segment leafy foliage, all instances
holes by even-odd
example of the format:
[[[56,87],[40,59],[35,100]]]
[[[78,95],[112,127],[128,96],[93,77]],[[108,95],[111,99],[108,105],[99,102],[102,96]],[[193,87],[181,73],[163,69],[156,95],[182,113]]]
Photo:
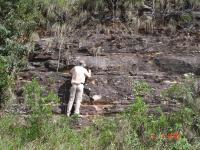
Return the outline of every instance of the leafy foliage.
[[[198,101],[199,97],[199,79],[194,78],[194,76],[192,75],[188,75],[182,83],[178,83],[173,85],[169,88],[167,90],[163,91],[163,96],[172,99],[178,100],[185,103],[187,105],[193,108],[195,112],[196,111],[199,111],[199,105]]]
[[[47,96],[44,95],[45,91],[45,89],[40,86],[37,80],[34,79],[31,83],[27,84],[25,88],[25,97],[27,105],[30,107],[33,115],[39,116],[51,114],[51,105],[58,102],[59,100],[58,96],[51,92],[49,92]]]
[[[198,136],[200,132],[200,122],[199,115],[196,110],[199,110],[199,96],[196,90],[193,78],[188,78],[184,83],[176,84],[166,91],[164,95],[169,98],[183,101],[193,109],[187,108],[168,115],[161,112],[158,116],[154,115],[149,115],[149,109],[143,100],[143,96],[151,94],[152,89],[146,82],[140,81],[134,83],[134,93],[136,96],[136,101],[127,111],[115,117],[101,118],[97,118],[91,127],[87,127],[79,131],[72,129],[71,124],[76,118],[66,118],[62,116],[55,119],[51,112],[51,106],[58,101],[57,96],[51,92],[47,92],[36,80],[25,86],[25,93],[26,103],[30,110],[30,115],[26,118],[19,116],[14,116],[10,114],[4,115],[0,120],[0,149],[67,149],[105,149],[185,149],[199,148],[199,141]],[[10,80],[10,76],[14,76],[18,69],[24,66],[28,49],[25,45],[29,38],[29,35],[40,28],[46,28],[57,22],[60,24],[67,22],[71,22],[73,17],[80,22],[81,17],[89,15],[93,17],[101,15],[104,20],[109,13],[113,17],[123,18],[130,12],[134,12],[134,17],[139,17],[137,12],[146,1],[142,0],[78,0],[74,1],[68,0],[60,0],[56,1],[52,0],[0,0],[0,94],[0,104],[4,104],[6,97],[6,93]],[[190,13],[186,13],[174,17],[173,11],[184,11],[184,9],[191,9],[198,8],[199,1],[192,0],[166,1],[158,1],[153,5],[151,2],[149,6],[154,8],[153,13],[160,13],[163,20],[167,14],[169,21],[175,22],[174,26],[184,24],[190,23],[193,19]],[[178,132],[182,136],[177,140],[171,139],[167,139],[165,135]],[[190,139],[186,133],[186,129],[193,133],[194,138]],[[186,2],[190,3],[190,7],[186,8]],[[115,12],[120,11],[120,16]],[[83,16],[79,15],[84,12]]]
[[[135,81],[133,87],[133,91],[136,96],[142,96],[151,94],[152,90],[152,89],[149,85],[149,84],[144,81]]]
[[[9,83],[8,78],[9,80],[9,73],[8,75],[6,60],[2,57],[0,55],[0,106],[1,108],[2,104],[4,104],[6,98],[5,96],[5,92],[7,88]]]
[[[114,117],[100,117],[95,119],[92,126],[82,128],[81,131],[72,128],[77,120],[78,121],[76,117],[68,118],[61,116],[56,118],[51,115],[49,104],[51,102],[58,102],[52,100],[57,98],[50,93],[47,97],[42,94],[46,90],[41,87],[35,79],[25,87],[25,93],[28,106],[31,108],[31,114],[27,119],[20,116],[6,115],[0,120],[0,149],[6,148],[8,144],[10,149],[16,148],[23,149],[66,149],[67,146],[70,149],[95,149],[99,150],[104,149],[149,149],[184,149],[184,150],[197,148],[199,144],[197,136],[191,142],[185,129],[193,131],[194,112],[188,108],[173,113],[168,115],[161,112],[159,116],[153,115],[149,115],[148,111],[149,109],[140,96],[137,97],[135,103],[125,112]]]

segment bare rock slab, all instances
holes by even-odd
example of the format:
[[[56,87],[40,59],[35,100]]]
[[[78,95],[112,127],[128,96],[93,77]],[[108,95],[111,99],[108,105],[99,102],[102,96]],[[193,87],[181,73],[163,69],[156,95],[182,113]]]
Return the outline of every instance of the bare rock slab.
[[[161,70],[170,72],[174,73],[178,73],[182,74],[187,73],[193,73],[199,75],[200,73],[200,57],[194,56],[195,57],[189,56],[185,56],[179,57],[181,56],[177,56],[175,57],[170,55],[168,56],[161,56],[154,59],[155,64],[159,67],[160,67]]]

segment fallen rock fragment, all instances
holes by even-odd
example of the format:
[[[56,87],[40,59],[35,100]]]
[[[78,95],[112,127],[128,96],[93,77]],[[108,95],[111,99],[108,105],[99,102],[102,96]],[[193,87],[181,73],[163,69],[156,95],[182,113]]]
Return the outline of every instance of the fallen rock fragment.
[[[103,97],[100,95],[94,95],[93,97],[92,95],[92,100],[95,101],[99,100]]]

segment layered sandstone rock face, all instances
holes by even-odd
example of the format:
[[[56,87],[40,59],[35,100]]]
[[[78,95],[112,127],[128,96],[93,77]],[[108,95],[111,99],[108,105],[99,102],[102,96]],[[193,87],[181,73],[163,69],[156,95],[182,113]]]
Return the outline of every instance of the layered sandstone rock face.
[[[61,100],[60,105],[55,107],[53,111],[57,113],[65,113],[67,102],[69,98],[70,80],[69,70],[75,65],[78,59],[83,59],[87,63],[88,68],[92,69],[92,78],[87,80],[85,87],[84,97],[80,112],[84,115],[109,114],[117,113],[122,111],[134,102],[135,96],[134,97],[133,86],[134,82],[138,80],[144,80],[151,84],[153,88],[154,94],[145,97],[146,102],[150,103],[152,108],[159,106],[165,111],[172,111],[177,107],[170,107],[175,103],[170,101],[166,102],[160,98],[160,91],[161,91],[172,84],[179,81],[184,73],[189,73],[200,74],[200,55],[199,46],[194,44],[198,37],[194,35],[186,38],[182,35],[169,37],[165,36],[161,36],[139,35],[127,32],[121,29],[112,29],[112,26],[97,30],[95,27],[88,27],[83,27],[77,32],[69,34],[60,41],[58,37],[44,37],[35,42],[35,50],[30,54],[28,68],[18,74],[18,79],[16,93],[19,101],[23,101],[23,92],[21,91],[24,84],[30,81],[34,78],[38,79],[48,90],[47,92],[52,90],[58,94]]]

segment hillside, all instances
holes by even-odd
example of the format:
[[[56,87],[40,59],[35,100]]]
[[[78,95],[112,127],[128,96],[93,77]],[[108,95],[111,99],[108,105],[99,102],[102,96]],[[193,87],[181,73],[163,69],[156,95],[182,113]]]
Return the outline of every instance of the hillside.
[[[82,0],[76,2],[64,1],[54,2],[49,0],[45,1],[29,1],[19,0],[15,2],[10,1],[6,2],[2,1],[0,7],[1,20],[0,27],[0,70],[0,102],[1,106],[0,113],[0,130],[1,136],[0,149],[67,149],[103,149],[162,149],[199,149],[199,123],[199,100],[200,84],[199,80],[200,70],[200,50],[199,46],[200,36],[200,17],[199,2],[190,0],[168,1],[126,1],[98,0],[94,1]],[[80,111],[82,118],[75,116],[66,118],[66,110],[69,98],[71,83],[70,69],[77,64],[79,59],[85,60],[88,68],[92,70],[92,78],[86,80],[84,91],[83,100]]]

